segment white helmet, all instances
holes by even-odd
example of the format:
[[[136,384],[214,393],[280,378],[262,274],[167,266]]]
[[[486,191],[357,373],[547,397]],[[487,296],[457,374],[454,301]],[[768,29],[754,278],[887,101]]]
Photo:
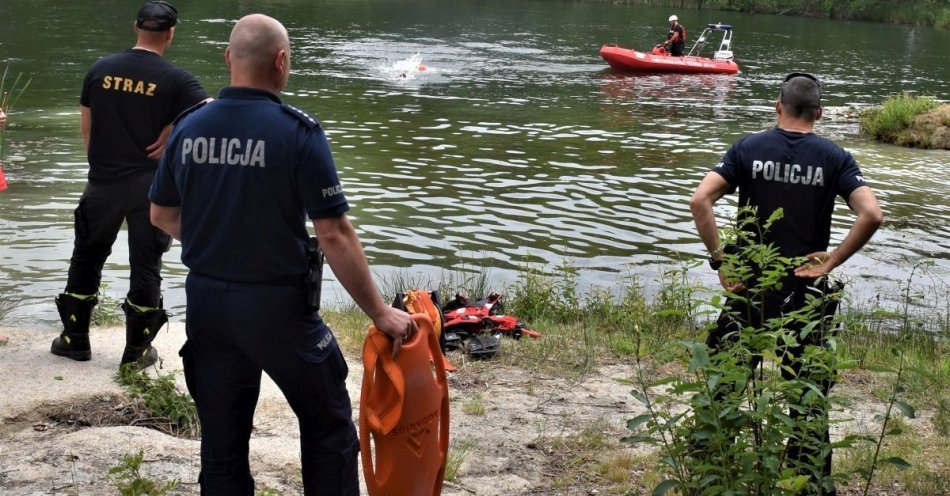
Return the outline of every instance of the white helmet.
[[[675,15],[671,15],[668,20],[668,22],[671,22],[678,21],[678,17]]]

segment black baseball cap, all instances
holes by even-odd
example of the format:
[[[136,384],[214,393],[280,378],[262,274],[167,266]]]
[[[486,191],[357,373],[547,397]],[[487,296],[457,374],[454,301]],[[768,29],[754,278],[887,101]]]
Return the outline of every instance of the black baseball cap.
[[[148,2],[141,7],[138,12],[136,26],[141,29],[149,31],[165,31],[175,26],[178,22],[178,12],[172,5],[164,1],[159,0]]]

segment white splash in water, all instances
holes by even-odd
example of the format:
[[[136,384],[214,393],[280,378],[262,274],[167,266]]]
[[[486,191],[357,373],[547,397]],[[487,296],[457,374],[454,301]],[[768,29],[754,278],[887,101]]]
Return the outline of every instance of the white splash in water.
[[[422,63],[421,55],[417,53],[408,58],[397,61],[388,66],[384,66],[380,67],[381,72],[390,79],[399,80],[411,80],[433,70]]]

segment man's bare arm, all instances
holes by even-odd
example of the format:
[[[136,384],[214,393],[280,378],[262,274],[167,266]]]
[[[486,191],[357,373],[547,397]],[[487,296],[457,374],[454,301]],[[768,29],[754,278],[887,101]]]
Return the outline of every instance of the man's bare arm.
[[[825,275],[846,261],[864,246],[871,238],[883,222],[883,213],[874,194],[869,187],[863,186],[856,189],[849,195],[848,202],[858,216],[845,238],[839,246],[830,252],[816,252],[807,255],[808,263],[795,269],[795,276],[806,278],[817,278]]]
[[[84,148],[84,150],[88,153],[91,132],[92,120],[92,113],[91,108],[80,105],[80,127]]]
[[[151,202],[150,213],[150,219],[152,224],[177,240],[181,241],[180,226],[180,219],[181,207],[164,207]]]
[[[714,260],[720,260],[722,256],[722,250],[717,225],[713,208],[714,204],[730,190],[730,184],[718,173],[710,172],[705,177],[696,190],[690,200],[689,206],[699,235],[704,244]]]
[[[376,288],[371,276],[369,266],[356,231],[345,215],[336,217],[315,219],[313,225],[327,260],[334,273],[342,285],[358,305],[370,318],[378,330],[395,339],[394,352],[398,352],[401,342],[416,330],[416,324],[407,313],[387,305],[383,301]]]

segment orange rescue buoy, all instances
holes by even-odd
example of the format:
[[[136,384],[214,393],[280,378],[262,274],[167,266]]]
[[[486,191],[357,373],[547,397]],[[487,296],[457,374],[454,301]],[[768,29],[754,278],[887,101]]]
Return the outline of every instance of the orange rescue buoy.
[[[8,185],[8,184],[3,172],[2,164],[0,164],[0,191],[7,189]]]
[[[363,357],[364,372],[361,393],[359,420],[360,447],[365,480],[370,496],[439,496],[441,492],[448,451],[449,425],[448,387],[438,339],[429,316],[415,313],[413,317],[419,331],[403,344],[397,357],[392,359],[392,340],[371,325],[364,344]]]
[[[408,290],[403,299],[403,303],[409,313],[414,314],[418,313],[428,315],[433,327],[433,334],[440,338],[443,332],[443,315],[441,309],[437,306],[433,300],[434,293],[418,289],[416,290]],[[448,372],[454,372],[458,369],[445,357],[444,353],[440,353],[444,368]]]

